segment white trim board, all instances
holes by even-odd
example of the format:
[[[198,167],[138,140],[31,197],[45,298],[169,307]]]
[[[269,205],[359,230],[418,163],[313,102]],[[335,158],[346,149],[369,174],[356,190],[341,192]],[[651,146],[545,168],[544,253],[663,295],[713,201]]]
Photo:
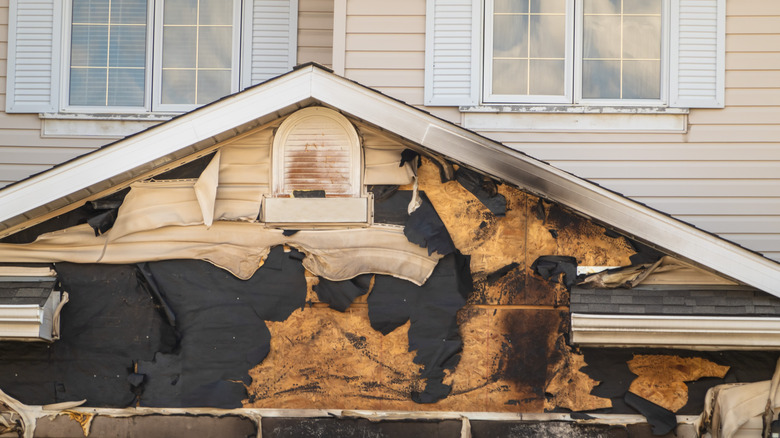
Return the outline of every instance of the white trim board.
[[[600,347],[649,347],[680,348],[696,350],[727,350],[738,349],[761,350],[780,350],[780,318],[760,317],[688,316],[634,315],[609,315],[572,313],[571,318],[572,343],[579,346]]]
[[[214,145],[218,140],[239,134],[261,120],[268,121],[314,101],[339,110],[344,114],[381,128],[459,163],[465,164],[535,194],[559,203],[621,231],[626,235],[652,244],[680,257],[771,294],[780,297],[780,264],[668,216],[484,137],[336,75],[315,65],[307,65],[289,73],[186,114],[0,190],[0,224],[6,231],[0,231],[0,237],[27,220],[33,220],[67,204],[82,201],[90,194],[88,188],[103,183],[120,184],[157,167],[170,155]]]

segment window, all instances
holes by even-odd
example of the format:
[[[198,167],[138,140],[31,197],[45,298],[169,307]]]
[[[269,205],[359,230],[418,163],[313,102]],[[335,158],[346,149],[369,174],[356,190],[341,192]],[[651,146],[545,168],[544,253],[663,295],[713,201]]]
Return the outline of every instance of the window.
[[[460,106],[466,112],[561,111],[550,106],[582,106],[574,112],[599,105],[603,111],[637,111],[636,107],[619,110],[620,106],[646,106],[678,108],[723,108],[725,92],[725,0],[427,0],[426,17],[425,84],[424,104],[431,106]],[[518,104],[511,109],[506,104]]]
[[[484,102],[551,103],[575,103],[604,100],[620,100],[621,104],[634,103],[662,103],[662,58],[664,35],[664,0],[486,0],[485,27]]]
[[[91,113],[114,120],[114,114],[125,114],[129,120],[139,114],[146,121],[150,112],[161,112],[160,118],[171,112],[187,111],[220,97],[287,72],[296,64],[298,0],[16,0],[9,3],[6,111],[10,113],[44,113],[44,117],[71,120]],[[95,117],[85,117],[92,123]]]
[[[237,90],[238,68],[238,32],[239,2],[234,0],[101,0],[72,0],[67,107],[105,107],[134,109],[138,108],[175,111],[186,110],[212,101]]]

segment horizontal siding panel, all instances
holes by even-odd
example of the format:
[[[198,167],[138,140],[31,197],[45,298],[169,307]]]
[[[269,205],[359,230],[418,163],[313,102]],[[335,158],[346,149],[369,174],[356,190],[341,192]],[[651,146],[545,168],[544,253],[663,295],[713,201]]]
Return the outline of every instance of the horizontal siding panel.
[[[346,27],[348,33],[425,33],[425,16],[347,16]]]
[[[780,216],[775,215],[755,216],[724,215],[716,216],[683,215],[675,216],[682,221],[694,224],[700,228],[705,229],[714,233],[740,233],[750,232],[780,235]]]
[[[333,12],[312,12],[308,13],[300,12],[298,19],[299,27],[298,25],[299,30],[303,29],[314,30],[333,30]]]
[[[780,46],[780,35],[776,34],[740,35],[730,35],[726,40],[726,51],[749,52],[776,52]]]
[[[41,165],[20,165],[0,163],[0,181],[4,181],[6,184],[24,179],[30,176],[45,171],[53,166]]]
[[[726,71],[726,88],[780,88],[780,71],[776,70],[761,70],[757,71]]]
[[[726,11],[727,15],[780,15],[780,3],[776,0],[743,0],[733,1],[726,1]]]
[[[643,196],[686,197],[776,197],[780,203],[780,179],[758,179],[754,180],[736,179],[667,179],[663,180],[645,179],[603,179],[595,178],[590,181],[629,197]],[[777,226],[780,233],[780,221]]]
[[[689,127],[688,141],[693,142],[733,142],[737,144],[751,142],[776,142],[780,137],[780,125],[734,125],[730,126],[726,125],[693,125]]]
[[[333,0],[299,0],[299,12],[333,12]]]
[[[331,48],[311,47],[298,47],[297,54],[297,63],[300,64],[310,62],[315,62],[328,67],[332,66],[332,52]]]
[[[70,147],[83,148],[98,147],[105,144],[109,141],[105,139],[66,138],[40,137],[40,125],[36,130],[10,129],[3,129],[0,133],[0,146],[16,146],[39,147]]]
[[[12,129],[23,130],[28,129],[37,131],[30,134],[36,138],[40,136],[41,121],[37,114],[9,114],[0,112],[0,138],[4,135],[2,130],[7,129]]]
[[[717,160],[726,161],[740,161],[748,157],[754,160],[771,160],[780,161],[780,138],[778,143],[743,144],[739,145],[728,143],[689,143],[683,145],[672,143],[593,144],[583,148],[581,144],[561,143],[550,144],[538,143],[525,143],[517,146],[518,149],[538,159],[551,161],[563,159],[567,160],[602,161],[646,161],[650,160],[685,161]]]
[[[581,177],[589,179],[629,179],[633,178],[644,179],[719,179],[726,175],[732,178],[747,179],[776,179],[780,174],[780,161],[761,161],[739,162],[727,161],[705,162],[643,161],[645,162],[627,161],[549,161],[552,165]]]
[[[780,70],[780,52],[748,53],[733,53],[726,53],[726,70]]]
[[[361,70],[351,69],[346,72],[346,77],[354,80],[364,85],[372,87],[376,86],[395,87],[422,87],[424,83],[424,70]]]
[[[683,143],[686,139],[685,134],[661,133],[657,134],[641,133],[619,133],[611,134],[582,132],[578,133],[556,132],[515,132],[480,130],[479,133],[496,141],[502,142],[515,149],[522,150],[525,143],[559,143],[588,144],[595,143],[599,144],[612,143],[623,144],[635,142],[662,143]]]
[[[745,247],[759,252],[773,250],[780,247],[780,235],[774,234],[720,234],[720,236],[727,240],[734,242]]]
[[[775,16],[751,16],[747,17],[741,16],[735,16],[727,17],[727,25],[726,30],[729,35],[734,34],[775,34],[780,28],[780,15]]]
[[[417,105],[419,106],[423,104],[423,94],[424,92],[422,87],[416,87],[412,88],[408,87],[399,87],[395,88],[387,87],[375,87],[375,90],[406,103],[410,105]]]
[[[763,252],[763,255],[768,258],[775,261],[780,262],[780,251],[765,251],[767,252]],[[762,429],[756,429],[756,431],[752,434],[754,435],[746,435],[753,437],[756,433],[760,433]],[[734,438],[742,438],[745,436],[743,435],[735,435]]]
[[[347,1],[347,15],[416,15],[425,16],[425,1],[421,0],[403,0],[381,1],[375,1],[357,0],[357,1]]]
[[[332,48],[333,42],[333,34],[332,30],[322,30],[300,29],[298,33],[298,46],[309,47]]]
[[[759,124],[780,124],[780,106],[766,107],[727,107],[724,109],[701,109],[691,110],[688,119],[689,125],[708,124],[746,125]]]
[[[776,98],[780,96],[780,90],[772,88],[760,89],[762,88],[750,89],[731,88],[725,90],[726,100],[732,106],[773,106],[777,104]]]
[[[424,69],[425,57],[424,51],[393,52],[347,52],[345,60],[347,68],[360,69],[386,69],[390,70],[401,69]]]
[[[732,215],[737,212],[746,215],[780,215],[780,200],[776,198],[675,198],[649,197],[634,197],[633,199],[639,202],[672,215]]]
[[[0,160],[5,164],[46,165],[55,165],[92,151],[92,148],[38,148],[27,146],[12,147],[4,146],[0,146]],[[0,137],[2,132],[0,130]]]
[[[424,34],[396,34],[392,35],[382,34],[348,34],[346,37],[346,50],[350,51],[354,50],[363,51],[376,51],[380,52],[391,51],[408,51],[418,49],[425,46],[425,38]]]

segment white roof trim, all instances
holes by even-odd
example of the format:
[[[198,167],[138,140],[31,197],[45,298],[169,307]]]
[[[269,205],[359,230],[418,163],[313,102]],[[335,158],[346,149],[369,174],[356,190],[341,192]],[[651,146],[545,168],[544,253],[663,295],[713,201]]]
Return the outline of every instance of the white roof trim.
[[[601,222],[614,226],[630,236],[653,243],[659,247],[744,283],[780,297],[780,264],[584,180],[398,101],[314,66],[306,66],[278,78],[219,101],[102,149],[0,190],[0,222],[11,219],[127,171],[162,158],[172,153],[311,98],[338,109],[354,117],[375,125],[461,163],[480,169],[496,177],[567,206]]]
[[[780,350],[780,318],[700,316],[606,315],[572,313],[571,318],[572,343],[580,346],[603,347],[650,347],[679,348],[699,350],[722,350],[739,349],[762,350]]]

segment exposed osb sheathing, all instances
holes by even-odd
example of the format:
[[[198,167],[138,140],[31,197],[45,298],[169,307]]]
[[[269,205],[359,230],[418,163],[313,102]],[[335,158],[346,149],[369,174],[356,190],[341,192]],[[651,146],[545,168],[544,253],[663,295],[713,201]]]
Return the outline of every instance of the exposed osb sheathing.
[[[563,315],[559,312],[534,310],[467,308],[462,311],[459,320],[464,347],[460,364],[444,381],[454,387],[449,397],[433,405],[421,405],[411,401],[411,392],[421,390],[424,384],[419,378],[421,368],[413,363],[414,353],[408,353],[408,323],[385,336],[370,327],[366,306],[354,305],[343,314],[327,308],[316,306],[298,310],[284,322],[268,322],[271,335],[271,352],[261,364],[250,371],[253,381],[247,390],[251,397],[245,401],[245,407],[266,408],[331,408],[335,409],[539,412],[543,410],[547,359],[555,345],[538,341],[556,331]]]
[[[565,289],[559,285],[550,291],[550,284],[530,272],[530,265],[541,255],[566,255],[576,257],[579,265],[600,266],[621,266],[630,264],[629,257],[635,253],[624,240],[606,236],[604,228],[564,210],[556,204],[540,203],[538,198],[504,184],[498,186],[498,192],[507,198],[507,213],[505,217],[496,217],[475,197],[455,180],[441,184],[437,167],[425,159],[419,170],[420,189],[425,191],[447,228],[456,246],[462,253],[471,255],[471,269],[476,281],[476,291],[471,302],[482,304],[507,305],[556,305],[568,303]],[[515,262],[517,267],[490,285],[484,282],[486,275]]]
[[[568,319],[568,294],[562,285],[546,281],[532,273],[530,266],[537,257],[544,255],[571,255],[584,265],[626,265],[633,251],[623,240],[606,236],[603,229],[552,204],[540,203],[539,199],[507,185],[498,185],[498,191],[508,199],[506,217],[496,217],[473,195],[455,181],[441,183],[437,167],[425,159],[419,170],[420,189],[426,192],[460,251],[471,256],[471,270],[475,280],[475,292],[458,318],[463,350],[459,364],[443,381],[452,386],[452,394],[431,406],[411,402],[411,392],[422,390],[421,367],[413,363],[414,353],[408,352],[408,323],[385,337],[370,327],[364,295],[343,314],[322,306],[311,289],[316,277],[308,276],[310,305],[295,312],[287,321],[268,323],[271,334],[271,352],[265,360],[251,371],[253,381],[248,389],[247,407],[520,412],[538,412],[559,407],[577,410],[605,407],[609,401],[588,394],[596,383],[578,370],[584,365],[581,357],[570,352],[562,339]],[[576,383],[546,400],[545,391],[570,380]],[[487,276],[504,268],[504,275]]]
[[[682,408],[688,402],[688,388],[684,382],[694,381],[704,377],[714,377],[723,378],[729,370],[729,366],[722,366],[702,358],[683,358],[678,356],[664,355],[638,355],[628,362],[629,370],[638,376],[632,382],[629,389],[633,393],[669,410],[675,412]]]
[[[566,346],[563,335],[560,335],[556,343],[555,351],[560,354],[558,361],[551,364],[548,374],[550,378],[546,388],[548,396],[545,405],[546,410],[561,408],[569,409],[573,411],[586,411],[612,407],[611,399],[590,395],[591,390],[600,383],[580,370],[586,366],[583,355],[576,353]]]

